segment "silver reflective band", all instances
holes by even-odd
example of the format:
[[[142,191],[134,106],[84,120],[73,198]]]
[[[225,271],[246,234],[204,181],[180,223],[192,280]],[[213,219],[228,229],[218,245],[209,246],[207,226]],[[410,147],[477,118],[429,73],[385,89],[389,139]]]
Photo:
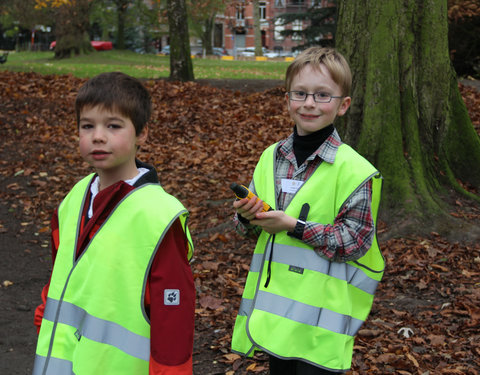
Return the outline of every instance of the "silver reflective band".
[[[333,262],[327,260],[316,254],[313,250],[280,244],[275,244],[274,247],[272,261],[278,263],[294,266],[318,272],[347,282],[353,286],[369,294],[373,295],[378,285],[378,281],[371,278],[361,269],[347,263]],[[254,254],[250,267],[250,271],[258,272],[262,269],[263,254]],[[266,247],[270,250],[270,245]]]
[[[132,332],[116,323],[95,317],[89,314],[83,309],[70,303],[63,301],[60,308],[60,313],[57,322],[77,328],[79,334],[91,340],[102,343],[114,346],[129,355],[147,361],[150,359],[150,339]],[[59,301],[48,298],[44,314],[44,318],[53,322],[58,307]]]
[[[260,272],[262,265],[263,254],[259,253],[254,253],[252,257],[252,261],[251,262],[249,271],[252,272]]]
[[[249,316],[251,313],[253,305],[253,300],[251,299],[242,298],[238,313],[238,315],[243,316]]]
[[[255,309],[261,310],[267,312],[301,323],[322,328],[333,332],[350,336],[355,336],[363,323],[363,321],[350,316],[334,312],[330,310],[309,305],[280,296],[259,290],[255,303]]]
[[[61,374],[63,375],[74,374],[72,368],[72,363],[69,361],[56,358],[50,357],[48,363],[48,368],[43,373],[46,360],[46,357],[36,355],[34,363],[34,367],[32,375],[43,375],[41,374],[50,375],[54,375]]]

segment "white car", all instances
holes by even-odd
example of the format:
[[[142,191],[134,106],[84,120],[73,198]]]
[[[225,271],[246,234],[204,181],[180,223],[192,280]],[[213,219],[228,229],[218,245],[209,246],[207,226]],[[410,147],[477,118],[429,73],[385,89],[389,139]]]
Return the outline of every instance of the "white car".
[[[250,57],[254,57],[255,55],[255,48],[248,48],[241,50],[242,51],[238,54],[241,56]],[[268,50],[264,47],[262,47],[262,52],[264,57]]]
[[[268,52],[264,52],[263,55],[268,58],[274,58],[281,57],[281,56],[278,52],[272,51],[266,51]]]

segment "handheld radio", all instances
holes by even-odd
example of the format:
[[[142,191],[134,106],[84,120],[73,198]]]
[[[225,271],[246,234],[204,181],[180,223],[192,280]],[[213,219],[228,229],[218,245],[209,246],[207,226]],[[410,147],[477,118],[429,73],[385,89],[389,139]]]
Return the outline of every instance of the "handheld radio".
[[[246,198],[251,199],[255,197],[258,198],[255,194],[246,187],[244,185],[240,185],[234,182],[230,184],[230,189],[232,189],[238,199],[241,199]],[[265,212],[270,211],[273,209],[265,202],[263,202],[263,208],[262,212]]]

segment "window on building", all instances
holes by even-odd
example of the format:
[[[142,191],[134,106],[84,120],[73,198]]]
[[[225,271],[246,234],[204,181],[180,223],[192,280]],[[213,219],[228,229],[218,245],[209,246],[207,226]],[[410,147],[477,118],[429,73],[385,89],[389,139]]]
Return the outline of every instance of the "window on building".
[[[281,20],[280,19],[276,19],[275,21],[274,34],[274,39],[279,41],[284,40],[284,36],[282,34],[281,36],[281,31],[285,30],[284,29],[284,25],[283,25]]]
[[[275,7],[285,7],[285,0],[275,0]]]
[[[259,2],[259,8],[260,16],[260,20],[266,20],[266,2]]]
[[[244,11],[244,7],[242,6],[238,6],[236,10],[236,18],[239,20],[243,20],[245,18]]]
[[[295,20],[292,24],[292,30],[301,32],[303,29],[301,20]],[[294,34],[291,39],[297,41],[302,40],[302,36],[299,34]]]

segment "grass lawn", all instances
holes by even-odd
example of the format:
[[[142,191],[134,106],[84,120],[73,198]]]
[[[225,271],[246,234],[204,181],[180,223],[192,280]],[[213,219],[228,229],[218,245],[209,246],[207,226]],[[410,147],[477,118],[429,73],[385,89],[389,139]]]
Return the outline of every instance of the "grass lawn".
[[[138,78],[163,78],[169,76],[170,68],[169,57],[150,54],[139,54],[129,51],[120,51],[112,50],[110,51],[94,52],[88,55],[78,56],[69,59],[55,60],[53,52],[30,52],[10,53],[5,64],[0,65],[0,70],[35,72],[42,74],[72,74],[78,77],[92,77],[102,72],[111,71],[120,71]],[[278,61],[226,61],[218,59],[211,59],[193,58],[194,73],[195,79],[284,79],[285,71],[290,62]]]

